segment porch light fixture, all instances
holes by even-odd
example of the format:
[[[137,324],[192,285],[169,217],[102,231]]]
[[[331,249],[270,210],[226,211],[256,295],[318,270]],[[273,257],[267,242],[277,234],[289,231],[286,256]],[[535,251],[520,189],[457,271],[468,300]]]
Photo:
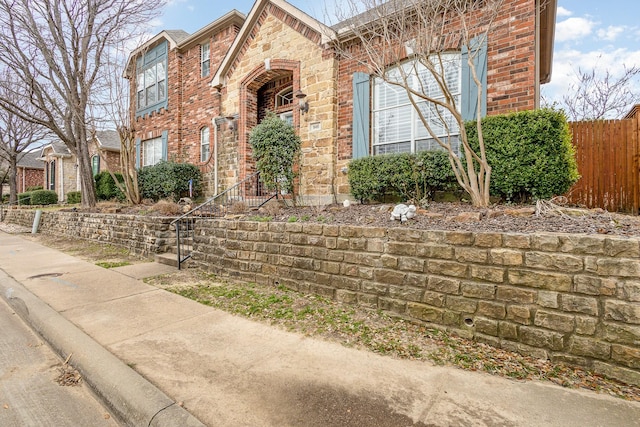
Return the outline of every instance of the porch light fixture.
[[[298,100],[298,106],[302,114],[303,114],[307,113],[309,109],[309,105],[306,99],[307,95],[303,93],[303,92],[299,89],[295,91],[294,95]]]

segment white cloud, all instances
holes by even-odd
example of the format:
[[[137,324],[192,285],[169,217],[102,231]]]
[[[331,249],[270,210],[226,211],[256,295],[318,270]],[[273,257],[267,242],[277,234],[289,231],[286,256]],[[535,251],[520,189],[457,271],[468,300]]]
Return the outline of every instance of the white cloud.
[[[561,6],[560,5],[557,9],[557,16],[560,17],[566,17],[574,15],[572,14],[574,13],[565,8]]]
[[[587,18],[572,17],[557,23],[556,28],[556,41],[562,42],[564,41],[579,40],[591,34],[596,23]]]
[[[613,77],[621,77],[625,67],[640,66],[640,50],[631,50],[624,48],[609,50],[597,50],[585,52],[574,49],[557,50],[554,54],[554,58],[551,82],[543,86],[543,91],[545,98],[551,101],[561,101],[563,95],[567,94],[571,84],[576,84],[578,70],[585,72],[595,71],[596,75],[602,75],[608,70]],[[632,83],[633,90],[640,91],[640,79],[636,78]]]
[[[609,41],[615,41],[619,36],[627,31],[627,26],[610,26],[605,29],[599,29],[597,32],[598,37],[604,40]]]

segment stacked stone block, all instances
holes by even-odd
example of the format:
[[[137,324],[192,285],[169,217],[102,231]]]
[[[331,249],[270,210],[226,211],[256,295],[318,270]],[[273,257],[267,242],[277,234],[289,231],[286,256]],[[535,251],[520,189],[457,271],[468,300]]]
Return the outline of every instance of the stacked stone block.
[[[345,226],[304,223],[270,223],[218,220],[205,220],[198,224],[194,260],[203,268],[246,281],[284,285],[295,290],[323,295],[340,301],[388,311],[411,320],[440,326],[481,342],[543,359],[581,365],[634,384],[640,384],[640,240],[635,238],[542,233],[538,234],[484,233]]]
[[[175,233],[170,227],[170,223],[174,218],[131,215],[86,213],[78,212],[43,212],[39,228],[40,233],[98,241],[124,247],[136,254],[146,256],[153,254],[166,252],[176,245]],[[6,222],[17,224],[31,228],[35,215],[35,210],[29,209],[12,209],[7,212]]]

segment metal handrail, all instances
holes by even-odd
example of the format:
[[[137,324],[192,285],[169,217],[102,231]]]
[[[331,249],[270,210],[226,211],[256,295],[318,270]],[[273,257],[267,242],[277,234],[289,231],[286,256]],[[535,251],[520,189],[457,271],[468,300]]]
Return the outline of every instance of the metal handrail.
[[[197,218],[207,218],[222,217],[231,212],[243,212],[249,209],[258,208],[277,196],[277,192],[268,192],[260,180],[259,172],[256,172],[221,193],[214,196],[195,208],[184,214],[170,223],[170,227],[175,225],[176,236],[178,269],[181,269],[182,263],[188,260],[192,255],[195,235],[194,230]]]

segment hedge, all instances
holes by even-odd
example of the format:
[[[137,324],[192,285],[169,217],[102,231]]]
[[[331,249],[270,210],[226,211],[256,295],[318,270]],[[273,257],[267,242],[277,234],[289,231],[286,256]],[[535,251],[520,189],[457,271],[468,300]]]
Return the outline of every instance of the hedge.
[[[153,166],[148,166],[143,168],[138,171],[138,182],[141,195],[143,199],[151,199],[155,201],[166,198],[173,198],[176,202],[182,197],[189,195],[189,181],[192,180],[193,197],[195,197],[199,194],[202,181],[202,175],[199,169],[194,165],[186,163],[179,163],[163,161]]]
[[[22,193],[19,193],[17,196],[18,201],[18,205],[31,205],[31,200],[32,192],[26,192]]]
[[[58,203],[58,196],[56,192],[51,190],[39,190],[31,192],[30,203],[32,205],[49,205]]]
[[[73,191],[68,193],[67,192],[67,197],[66,202],[69,204],[76,204],[81,203],[81,192],[79,191]]]
[[[443,151],[424,151],[416,154],[404,153],[365,157],[351,161],[348,170],[348,177],[352,196],[361,201],[383,201],[388,197],[404,200],[411,200],[422,204],[427,200],[432,198],[435,191],[444,191],[453,189],[456,185],[456,180],[449,162],[447,153]]]
[[[94,179],[96,190],[96,197],[100,200],[110,200],[115,198],[121,201],[125,200],[125,196],[117,186],[111,174],[106,170],[95,175]],[[118,173],[114,173],[119,182],[124,182],[122,174]]]
[[[545,199],[566,193],[579,177],[574,149],[571,143],[571,136],[566,117],[563,112],[550,109],[541,109],[487,117],[482,120],[482,127],[488,163],[492,167],[490,193],[509,201],[529,201],[533,199]],[[477,149],[478,145],[476,122],[468,122],[465,126],[471,146]]]

